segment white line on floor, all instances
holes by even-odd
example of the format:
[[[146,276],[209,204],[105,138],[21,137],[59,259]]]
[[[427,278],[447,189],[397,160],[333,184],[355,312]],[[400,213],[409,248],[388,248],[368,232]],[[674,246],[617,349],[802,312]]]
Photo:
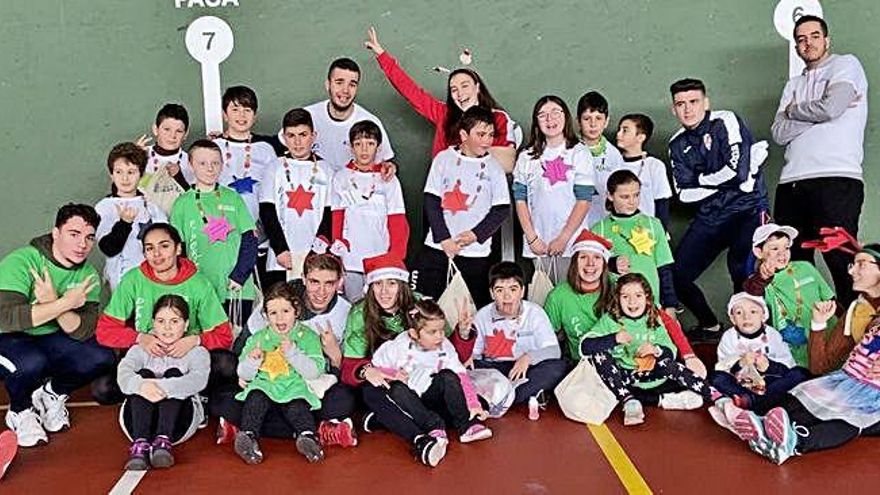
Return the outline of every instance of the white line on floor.
[[[112,495],[130,495],[141,481],[148,471],[145,470],[141,471],[126,471],[120,478],[108,494]]]

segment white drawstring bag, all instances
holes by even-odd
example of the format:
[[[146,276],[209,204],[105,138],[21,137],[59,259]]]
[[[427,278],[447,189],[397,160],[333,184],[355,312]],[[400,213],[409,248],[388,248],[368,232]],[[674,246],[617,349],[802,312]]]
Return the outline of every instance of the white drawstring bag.
[[[603,424],[607,419],[618,403],[617,399],[604,383],[593,365],[588,359],[582,358],[578,364],[557,386],[554,392],[561,410],[566,417],[575,421],[596,425]]]
[[[466,371],[473,384],[476,393],[488,403],[487,411],[490,417],[494,418],[498,418],[504,415],[511,406],[515,398],[515,388],[512,382],[504,375],[496,369],[488,368],[483,369],[473,369]]]
[[[462,304],[462,301],[466,301],[470,309],[472,316],[477,312],[472,297],[460,271],[457,268],[451,258],[449,261],[447,277],[447,286],[437,302],[443,311],[449,325],[453,328],[458,324],[459,318],[459,310]]]
[[[556,277],[556,257],[551,257],[546,261],[540,257],[535,259],[535,270],[531,282],[528,287],[528,300],[538,305],[543,307],[545,300],[554,287],[550,274],[552,272],[554,277]]]
[[[169,217],[174,203],[179,196],[184,193],[184,189],[168,173],[164,167],[160,167],[158,171],[144,177],[139,185],[141,191],[146,199],[161,208]]]

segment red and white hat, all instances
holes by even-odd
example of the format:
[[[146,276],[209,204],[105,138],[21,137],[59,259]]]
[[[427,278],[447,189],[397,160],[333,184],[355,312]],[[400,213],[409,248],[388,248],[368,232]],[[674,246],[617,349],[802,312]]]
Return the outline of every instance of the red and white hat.
[[[745,292],[740,292],[731,296],[727,306],[727,312],[729,316],[731,315],[735,306],[742,301],[747,300],[759,305],[762,309],[763,315],[763,322],[769,320],[770,316],[769,310],[765,300],[761,297],[752,295]]]
[[[405,282],[409,282],[409,273],[403,261],[398,257],[390,253],[384,254],[364,259],[363,264],[365,275],[365,284],[368,285],[376,281],[388,279],[399,280]]]
[[[588,251],[594,252],[600,254],[606,262],[611,256],[612,243],[608,240],[586,229],[583,229],[576,239],[572,247],[573,252]]]

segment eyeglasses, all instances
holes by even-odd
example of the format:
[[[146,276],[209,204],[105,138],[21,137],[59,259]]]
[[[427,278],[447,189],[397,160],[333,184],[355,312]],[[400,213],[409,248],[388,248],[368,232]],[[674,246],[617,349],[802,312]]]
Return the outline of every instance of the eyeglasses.
[[[564,112],[559,109],[553,109],[546,112],[540,112],[536,115],[538,120],[548,120],[552,118],[558,118],[564,116]]]
[[[860,270],[864,269],[868,265],[878,265],[878,261],[864,260],[857,260],[859,261],[852,262],[848,264],[848,272],[856,268]]]

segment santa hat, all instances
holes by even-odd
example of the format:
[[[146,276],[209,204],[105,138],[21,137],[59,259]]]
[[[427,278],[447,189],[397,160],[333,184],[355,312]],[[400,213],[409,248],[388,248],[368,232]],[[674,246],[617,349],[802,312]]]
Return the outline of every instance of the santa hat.
[[[572,252],[589,251],[600,254],[606,262],[610,259],[611,253],[612,243],[608,240],[586,229],[583,229],[576,239],[572,247]]]
[[[403,261],[398,257],[390,253],[384,254],[364,259],[363,264],[365,276],[365,284],[368,285],[376,281],[388,279],[408,282],[409,278],[409,273]]]
[[[762,297],[752,295],[745,292],[739,292],[730,297],[727,307],[727,311],[728,315],[731,315],[735,306],[742,301],[747,300],[759,305],[762,309],[763,315],[763,321],[767,321],[770,317],[769,310],[766,303]]]

